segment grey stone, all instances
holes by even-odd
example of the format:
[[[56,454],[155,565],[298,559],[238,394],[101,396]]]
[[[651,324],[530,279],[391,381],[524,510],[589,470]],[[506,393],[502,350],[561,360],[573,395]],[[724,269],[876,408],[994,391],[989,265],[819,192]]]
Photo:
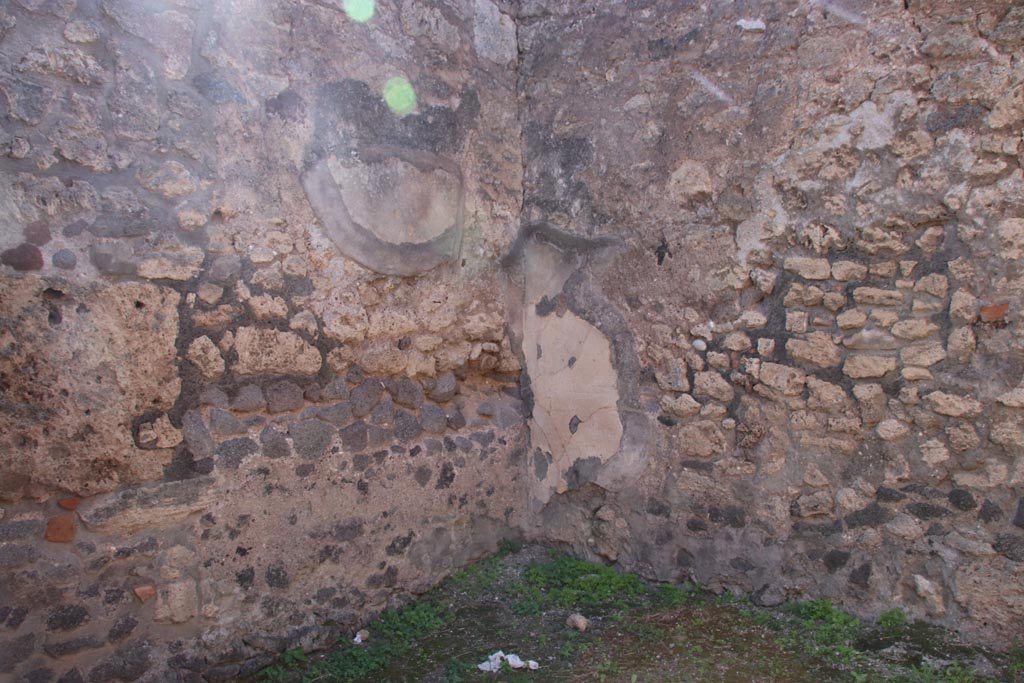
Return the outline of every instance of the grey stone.
[[[268,385],[265,392],[268,412],[273,413],[278,413],[296,410],[304,405],[304,397],[302,389],[292,381],[282,380]]]
[[[395,435],[401,442],[406,443],[419,437],[422,433],[423,429],[418,419],[412,414],[404,410],[395,411],[394,430]]]
[[[978,507],[977,503],[973,495],[967,489],[954,489],[949,492],[948,498],[951,504],[956,508],[962,511],[967,511],[975,509]]]
[[[350,396],[350,403],[354,417],[363,417],[369,415],[370,413],[380,400],[383,394],[384,389],[382,384],[379,380],[372,378],[368,378],[351,391]]]
[[[251,439],[246,437],[242,438],[231,439],[223,442],[216,448],[216,462],[217,466],[229,469],[237,469],[246,457],[259,451],[259,446]]]
[[[334,401],[349,399],[349,390],[347,381],[343,378],[338,377],[334,379],[323,388],[320,393],[320,400],[327,401]]]
[[[258,386],[253,384],[248,384],[241,387],[232,401],[230,405],[231,409],[240,412],[252,412],[264,410],[266,403],[262,389]]]
[[[993,548],[999,553],[1016,562],[1024,562],[1024,536],[1009,534],[1000,534],[993,545]]]
[[[1015,515],[1012,521],[1013,524],[1018,527],[1024,528],[1024,497],[1019,499]]]
[[[247,432],[246,426],[237,418],[229,412],[218,408],[212,408],[209,415],[210,429],[213,434],[220,436],[227,436],[243,434]]]
[[[202,418],[201,414],[196,410],[189,410],[182,416],[182,435],[187,446],[194,456],[201,458],[213,456],[215,448],[213,439]]]
[[[360,421],[340,430],[339,435],[344,449],[349,452],[358,452],[366,449],[367,445],[367,426],[365,422]]]
[[[317,416],[321,419],[335,426],[340,427],[345,425],[352,421],[353,417],[351,407],[347,401],[342,401],[332,405],[320,407],[317,412]]]
[[[3,543],[0,546],[0,568],[5,569],[13,569],[34,562],[39,559],[39,552],[35,546],[19,544]]]
[[[31,538],[37,538],[42,536],[46,524],[44,520],[38,519],[32,519],[28,520],[18,520],[2,523],[0,523],[0,542],[20,540]]]
[[[367,425],[367,444],[369,448],[379,448],[388,444],[392,441],[393,437],[391,430],[375,425]]]
[[[111,112],[114,131],[121,137],[130,140],[150,140],[154,138],[160,126],[160,108],[158,99],[157,80],[147,61],[134,54],[117,53],[114,86],[108,98],[108,105]]]
[[[51,259],[51,263],[57,268],[67,270],[73,270],[77,265],[77,257],[75,253],[68,249],[61,249],[53,253]]]
[[[276,565],[267,568],[265,574],[266,584],[272,588],[278,588],[283,589],[288,587],[290,583],[290,579],[286,570],[282,565]]]
[[[423,429],[428,432],[436,434],[442,434],[446,430],[447,424],[447,417],[444,410],[438,406],[431,404],[425,404],[420,411],[420,418]]]
[[[443,402],[450,401],[455,395],[457,388],[457,380],[455,376],[452,372],[448,371],[441,374],[435,380],[434,387],[430,390],[429,397],[432,401]]]
[[[384,396],[380,402],[375,406],[367,421],[371,424],[386,426],[390,426],[394,419],[394,413],[395,409],[394,404],[390,396]]]
[[[211,405],[220,408],[227,408],[229,404],[228,396],[219,387],[208,385],[203,388],[199,396],[199,403],[202,405]]]
[[[292,439],[296,453],[302,458],[311,460],[320,458],[330,445],[334,432],[333,428],[320,420],[312,419],[290,423],[289,432]]]
[[[392,380],[387,383],[387,388],[397,404],[410,408],[415,409],[419,408],[424,402],[424,395],[422,387],[415,381],[407,377],[403,377],[396,380]]]
[[[120,681],[130,683],[139,679],[149,670],[153,663],[152,650],[152,644],[147,640],[136,640],[122,646],[98,665],[91,669],[88,675],[88,683],[106,683],[110,681]]]
[[[459,430],[466,426],[467,423],[460,407],[454,406],[448,410],[447,419],[448,427],[453,430]]]
[[[214,283],[224,286],[232,286],[237,280],[241,272],[241,261],[236,255],[226,255],[215,258],[211,264],[207,272],[207,278]]]
[[[129,248],[125,244],[101,244],[93,245],[89,250],[90,261],[98,271],[106,275],[117,276],[134,275],[137,268],[137,263]]]
[[[59,658],[76,654],[83,651],[102,647],[105,643],[91,636],[83,636],[64,641],[48,642],[44,644],[43,649],[48,655],[54,658]]]
[[[921,520],[929,520],[947,516],[951,514],[950,510],[941,506],[928,503],[918,502],[907,504],[906,511]]]
[[[853,528],[864,526],[877,526],[891,520],[893,515],[891,511],[881,507],[877,502],[872,502],[864,508],[849,514],[845,517],[845,521],[848,527]]]
[[[261,431],[260,438],[264,455],[269,458],[276,459],[287,457],[291,455],[291,450],[287,439],[284,434],[280,432],[271,426],[267,426]]]
[[[477,414],[482,416],[489,417],[495,415],[497,411],[493,403],[489,402],[484,402],[479,404],[477,408]]]
[[[85,679],[77,668],[73,668],[63,674],[58,680],[57,683],[84,683]]]
[[[35,634],[27,634],[20,637],[8,640],[0,641],[0,673],[9,673],[14,671],[15,667],[28,659],[35,649]]]
[[[66,631],[75,629],[90,620],[89,610],[84,605],[62,605],[50,611],[47,618],[47,630],[52,631]]]
[[[138,625],[139,621],[130,615],[124,615],[117,620],[110,629],[108,633],[108,641],[111,643],[119,642],[130,636]]]

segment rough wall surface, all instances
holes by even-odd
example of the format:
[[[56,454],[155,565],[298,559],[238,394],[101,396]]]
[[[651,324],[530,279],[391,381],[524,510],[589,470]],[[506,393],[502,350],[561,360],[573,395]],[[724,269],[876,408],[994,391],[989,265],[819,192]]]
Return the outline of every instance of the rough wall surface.
[[[379,1],[369,22],[353,20],[336,0],[14,0],[0,5],[0,677],[66,681],[226,680],[256,669],[284,648],[315,646],[521,532],[665,580],[693,577],[716,588],[748,591],[764,602],[825,595],[864,615],[895,605],[999,645],[1024,628],[1024,352],[1019,341],[1023,253],[1024,12],[1008,0],[975,3],[895,1],[700,3],[667,0]]]
[[[459,566],[491,550],[520,524],[519,464],[528,447],[517,387],[520,365],[506,336],[497,260],[509,249],[518,228],[522,168],[515,91],[516,37],[511,19],[489,1],[380,3],[370,22],[352,20],[338,2],[254,1],[19,0],[0,3],[0,261],[0,680],[226,680],[256,669],[284,648],[317,645],[350,628],[398,596],[422,591]],[[382,97],[394,77],[405,77],[416,99],[391,102]]]
[[[545,292],[525,318],[560,319],[561,334],[609,362],[609,346],[586,336],[599,329],[610,343],[619,394],[600,394],[602,405],[639,425],[617,453],[594,449],[585,434],[595,393],[559,404],[557,446],[534,408],[530,491],[532,533],[661,579],[693,578],[771,603],[798,596],[827,596],[867,616],[894,605],[997,644],[1018,637],[1024,627],[1024,347],[1021,346],[1021,240],[1023,235],[1024,14],[1018,2],[522,2],[518,18],[526,173],[523,221],[560,235],[564,251],[583,254],[585,241],[607,240],[603,258],[583,260],[558,293]],[[546,351],[526,332],[523,342],[527,369]],[[589,327],[581,332],[565,321],[579,316]]]

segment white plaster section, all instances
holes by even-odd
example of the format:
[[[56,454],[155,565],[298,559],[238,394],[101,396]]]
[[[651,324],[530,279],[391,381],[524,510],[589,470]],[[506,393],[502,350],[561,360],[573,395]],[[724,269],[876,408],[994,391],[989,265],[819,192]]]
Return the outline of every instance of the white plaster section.
[[[544,477],[540,478],[530,455],[531,498],[543,506],[554,493],[564,493],[568,488],[567,474],[578,460],[596,458],[603,465],[619,451],[624,429],[618,410],[617,373],[613,364],[611,346],[607,337],[595,326],[563,307],[542,316],[537,314],[537,306],[546,296],[551,301],[557,297],[572,269],[563,256],[553,247],[534,243],[527,247],[525,262],[525,306],[523,312],[523,350],[534,397],[533,417],[530,424],[533,449],[540,448],[552,456]],[[570,426],[578,419],[574,433]]]

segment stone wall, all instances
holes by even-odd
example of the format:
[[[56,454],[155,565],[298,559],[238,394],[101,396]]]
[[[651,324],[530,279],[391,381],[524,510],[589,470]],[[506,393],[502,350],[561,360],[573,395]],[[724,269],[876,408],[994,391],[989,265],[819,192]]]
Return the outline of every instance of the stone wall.
[[[490,551],[521,526],[519,474],[528,444],[518,386],[519,363],[507,338],[497,261],[515,239],[521,195],[520,136],[516,109],[515,28],[491,1],[380,3],[370,22],[349,17],[340,2],[253,1],[19,0],[0,4],[0,506],[0,679],[36,681],[229,680],[264,665],[283,648],[316,646],[352,629],[391,602],[427,589],[454,569]]]
[[[748,592],[767,605],[805,596],[825,596],[867,617],[894,605],[993,644],[1005,644],[1024,630],[1024,349],[1021,340],[1024,179],[1021,168],[1024,115],[1024,11],[1014,2],[855,1],[698,3],[649,0],[622,2],[521,2],[519,22],[526,165],[523,223],[541,226],[579,259],[549,294],[526,301],[524,353],[534,388],[531,319],[548,320],[601,356],[612,389],[596,400],[635,429],[624,431],[619,450],[597,449],[582,434],[596,414],[606,434],[616,433],[616,419],[593,410],[592,398],[561,397],[557,445],[535,408],[532,465],[530,533],[663,580],[694,578],[713,587]]]
[[[0,7],[0,677],[37,681],[228,680],[259,668],[281,649],[320,645],[516,535],[561,544],[660,580],[696,579],[716,589],[749,591],[762,603],[824,595],[865,616],[894,605],[1000,645],[1024,629],[1024,350],[1019,341],[1024,215],[1021,130],[1024,125],[1024,13],[1009,0],[974,3],[865,0],[735,3],[569,0],[381,0],[367,22],[359,4],[327,0],[14,0]]]

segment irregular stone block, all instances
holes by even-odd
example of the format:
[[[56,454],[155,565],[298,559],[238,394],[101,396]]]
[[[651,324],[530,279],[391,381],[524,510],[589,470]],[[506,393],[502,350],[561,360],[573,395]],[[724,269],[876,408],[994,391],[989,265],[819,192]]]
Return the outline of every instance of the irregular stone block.
[[[84,524],[92,531],[117,535],[128,535],[147,528],[157,528],[181,522],[189,516],[207,509],[217,498],[217,492],[212,485],[214,481],[212,477],[203,476],[187,480],[153,484],[95,497],[84,501],[77,512]]]

